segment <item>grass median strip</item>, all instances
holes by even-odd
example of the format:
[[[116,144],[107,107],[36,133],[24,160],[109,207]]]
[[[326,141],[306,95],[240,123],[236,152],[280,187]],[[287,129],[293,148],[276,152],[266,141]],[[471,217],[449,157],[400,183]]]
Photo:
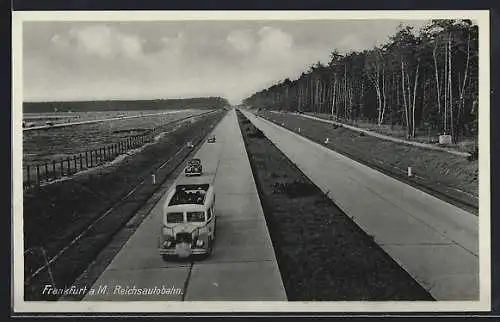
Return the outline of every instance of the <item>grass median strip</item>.
[[[242,114],[238,112],[238,119],[256,183],[289,301],[330,300],[433,300],[430,294],[426,291],[364,232],[317,187]]]

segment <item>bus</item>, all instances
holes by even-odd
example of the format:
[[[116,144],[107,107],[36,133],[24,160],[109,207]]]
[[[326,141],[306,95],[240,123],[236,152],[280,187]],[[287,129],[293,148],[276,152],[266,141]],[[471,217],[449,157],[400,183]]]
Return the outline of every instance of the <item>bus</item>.
[[[191,178],[184,177],[177,182],[167,195],[166,201],[163,207],[162,224],[159,240],[159,250],[164,260],[168,260],[173,257],[185,258],[194,255],[200,255],[208,258],[212,252],[216,234],[215,194],[214,187],[211,181],[201,177]]]

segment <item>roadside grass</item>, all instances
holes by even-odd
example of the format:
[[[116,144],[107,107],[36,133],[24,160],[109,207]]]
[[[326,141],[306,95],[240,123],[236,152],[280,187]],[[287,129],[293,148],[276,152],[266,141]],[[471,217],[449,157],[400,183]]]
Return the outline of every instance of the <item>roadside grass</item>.
[[[301,135],[326,146],[353,159],[382,171],[387,174],[423,189],[431,193],[437,192],[439,196],[466,208],[466,210],[477,212],[479,183],[478,182],[478,161],[440,151],[430,150],[389,141],[367,135],[363,135],[343,127],[301,117],[293,114],[273,113],[262,111],[257,114],[266,119],[297,133],[299,127]],[[412,177],[408,179],[407,172],[409,166],[412,170]],[[324,143],[326,138],[330,139],[328,145]]]
[[[190,122],[170,133],[156,143],[146,147],[140,152],[126,158],[120,162],[107,167],[97,168],[71,179],[51,184],[24,195],[23,199],[24,245],[25,250],[35,247],[43,247],[49,259],[66,246],[109,208],[114,205],[130,191],[144,180],[144,184],[140,185],[125,203],[118,205],[106,216],[91,228],[56,261],[51,265],[52,277],[48,276],[46,271],[25,286],[25,300],[50,300],[55,298],[42,296],[39,288],[49,281],[49,277],[55,281],[57,287],[67,287],[91,262],[115,234],[134,214],[155,190],[158,185],[152,185],[149,181],[152,172],[166,161],[171,160],[156,176],[158,183],[166,179],[169,175],[184,159],[190,152],[184,147],[188,139],[196,142],[202,139],[221,118],[224,113],[218,112],[200,118],[194,122]],[[25,254],[25,277],[30,275],[41,265],[40,254]]]
[[[375,123],[369,122],[366,120],[359,120],[354,122],[343,120],[338,120],[340,122],[382,134],[401,139],[405,139],[406,135],[406,131],[402,125],[395,125],[383,124],[379,125]],[[441,133],[433,129],[417,128],[416,135],[413,140],[417,142],[428,143],[434,144],[438,143],[438,137]],[[447,146],[448,148],[464,152],[473,152],[476,140],[472,137],[465,137],[455,144],[451,144]],[[305,113],[308,115],[317,117],[328,120],[332,120],[333,118],[330,114],[314,113]]]
[[[238,118],[252,169],[275,251],[288,299],[292,301],[387,300],[434,300],[425,290],[363,231],[264,136],[254,135],[259,131],[238,111]]]

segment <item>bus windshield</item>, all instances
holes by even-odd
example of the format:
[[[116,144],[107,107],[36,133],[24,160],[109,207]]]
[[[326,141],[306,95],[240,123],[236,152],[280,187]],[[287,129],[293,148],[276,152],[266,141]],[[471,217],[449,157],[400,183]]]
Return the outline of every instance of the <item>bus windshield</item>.
[[[187,212],[187,221],[190,222],[204,222],[205,220],[205,213],[203,212]]]
[[[170,212],[172,213],[167,213],[167,222],[170,223],[180,223],[184,222],[184,217],[182,212]]]

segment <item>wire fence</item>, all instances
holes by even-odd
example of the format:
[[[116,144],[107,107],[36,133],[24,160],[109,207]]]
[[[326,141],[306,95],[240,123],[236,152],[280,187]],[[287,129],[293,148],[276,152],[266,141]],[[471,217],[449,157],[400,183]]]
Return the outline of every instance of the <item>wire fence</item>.
[[[111,144],[95,149],[89,150],[56,160],[48,161],[42,163],[23,166],[23,185],[24,191],[35,189],[46,183],[59,179],[70,176],[80,171],[96,167],[113,160],[118,156],[132,149],[138,148],[147,143],[153,141],[158,129],[154,128],[142,134],[130,136],[116,143]]]

